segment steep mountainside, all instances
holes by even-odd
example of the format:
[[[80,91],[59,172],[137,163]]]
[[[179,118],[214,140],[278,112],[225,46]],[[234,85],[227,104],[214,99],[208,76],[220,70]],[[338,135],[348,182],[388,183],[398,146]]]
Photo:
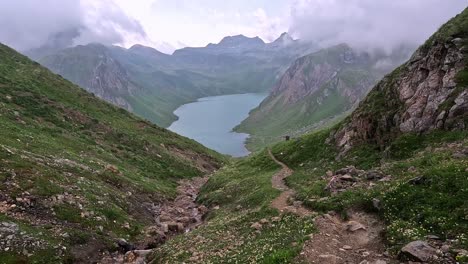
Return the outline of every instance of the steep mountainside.
[[[220,167],[224,158],[193,141],[156,126],[97,98],[9,48],[0,44],[0,263],[91,263],[98,260],[106,250],[116,250],[115,241],[119,238],[131,241],[141,237],[148,226],[154,225],[159,206],[176,195],[176,187],[179,181],[206,174]],[[119,69],[106,64],[104,58],[95,58],[102,63],[103,79],[107,76],[105,71]],[[113,81],[109,80],[120,86],[121,79]],[[151,241],[159,243],[155,235]],[[165,232],[158,229],[152,228],[154,232]],[[120,88],[131,90],[127,85]]]
[[[348,45],[342,44],[300,58],[296,60],[277,83],[270,93],[269,97],[264,100],[261,105],[252,111],[249,116],[236,130],[251,134],[250,147],[257,148],[269,143],[278,141],[283,135],[299,134],[324,125],[324,124],[340,117],[367,94],[369,90],[385,73],[389,71],[391,66],[384,68],[375,66],[380,62],[385,60],[392,65],[398,65],[403,59],[397,56],[371,55],[354,51]]]
[[[154,251],[149,258],[154,263],[188,262],[195,263],[375,263],[464,263],[468,261],[468,225],[467,216],[468,182],[467,178],[468,156],[468,138],[466,102],[468,63],[468,8],[464,12],[445,25],[402,66],[384,78],[349,117],[332,127],[277,144],[256,154],[227,166],[212,176],[202,191],[200,200],[206,205],[217,209],[208,215],[206,224],[194,231],[172,240]],[[289,95],[290,100],[298,99]]]
[[[46,57],[43,61],[51,70],[63,76],[67,76],[67,79],[93,93],[97,96],[116,105],[131,111],[132,107],[126,99],[128,96],[132,96],[133,92],[137,89],[131,82],[127,72],[117,60],[116,60],[105,46],[97,44],[91,44],[86,46],[79,46],[75,48],[59,52],[58,55]]]
[[[287,34],[283,34],[276,42],[267,44],[258,38],[248,38],[242,35],[224,38],[219,44],[211,44],[201,48],[185,48],[177,51],[172,55],[168,55],[148,47],[136,45],[127,50],[122,48],[95,44],[74,47],[56,52],[40,59],[40,63],[60,75],[85,88],[99,97],[133,112],[159,125],[167,127],[176,119],[172,112],[180,105],[193,101],[200,97],[251,92],[263,92],[269,89],[280,75],[295,58],[311,51],[314,47],[310,44],[292,40]]]
[[[353,145],[360,142],[373,141],[382,145],[403,133],[421,133],[436,129],[466,129],[468,117],[468,93],[466,89],[468,72],[466,65],[467,60],[468,26],[466,19],[467,15],[465,11],[456,19],[447,23],[421,47],[415,53],[410,60],[380,82],[372,91],[334,136],[339,146],[348,149]]]

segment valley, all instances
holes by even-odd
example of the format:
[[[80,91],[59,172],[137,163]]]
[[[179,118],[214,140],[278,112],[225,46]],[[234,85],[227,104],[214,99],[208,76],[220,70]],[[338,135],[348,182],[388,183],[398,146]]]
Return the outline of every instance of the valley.
[[[365,49],[354,43],[323,44],[329,42],[295,39],[286,33],[268,43],[259,37],[233,35],[202,47],[184,47],[169,55],[139,44],[127,48],[99,43],[63,46],[59,40],[22,53],[0,43],[0,264],[85,263],[112,264],[233,263],[414,264],[468,264],[468,12],[467,8],[439,27],[422,45],[401,44],[388,49]]]

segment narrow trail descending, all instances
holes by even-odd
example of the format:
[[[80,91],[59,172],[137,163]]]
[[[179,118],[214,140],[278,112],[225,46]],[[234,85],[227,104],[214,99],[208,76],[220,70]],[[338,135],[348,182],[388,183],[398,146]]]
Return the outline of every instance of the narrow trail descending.
[[[286,185],[284,181],[288,176],[292,175],[294,171],[285,164],[277,159],[272,153],[270,149],[268,149],[268,152],[273,161],[283,168],[272,177],[272,187],[283,192],[276,198],[272,202],[270,206],[278,210],[282,213],[286,212],[290,212],[300,216],[309,216],[313,212],[302,206],[301,202],[297,201],[294,201],[295,192]],[[292,202],[292,205],[289,204]]]
[[[330,264],[353,263],[376,264],[383,264],[388,263],[389,259],[384,256],[385,248],[381,235],[383,229],[383,225],[376,216],[362,212],[348,212],[349,218],[347,221],[343,221],[337,214],[326,214],[315,218],[314,222],[317,227],[319,232],[311,235],[309,240],[305,244],[300,254],[296,260],[297,262]],[[283,168],[272,177],[272,186],[282,192],[277,198],[272,201],[271,206],[277,209],[281,212],[290,212],[300,216],[309,216],[313,214],[312,211],[302,206],[300,202],[294,200],[295,192],[286,185],[284,179],[293,174],[293,170],[281,161],[277,160],[270,150],[268,150],[270,157]],[[293,205],[288,205],[292,202]]]

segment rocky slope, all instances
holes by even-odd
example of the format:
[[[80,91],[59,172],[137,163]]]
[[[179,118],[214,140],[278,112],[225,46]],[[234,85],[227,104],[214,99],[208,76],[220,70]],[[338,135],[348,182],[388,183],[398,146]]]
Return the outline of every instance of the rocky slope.
[[[468,8],[463,13],[446,24],[401,67],[385,77],[368,95],[355,111],[347,118],[330,128],[308,134],[272,146],[271,153],[264,150],[227,166],[212,176],[202,190],[199,199],[204,205],[218,209],[208,214],[206,223],[196,230],[172,240],[155,250],[147,258],[153,263],[187,262],[196,263],[318,263],[370,263],[374,264],[395,263],[463,263],[468,261],[468,222],[466,217],[468,190],[468,130],[466,126],[467,50]],[[275,210],[289,208],[307,208],[307,214],[287,213]],[[285,205],[284,194],[290,198]],[[291,93],[290,100],[298,99]]]
[[[67,79],[84,88],[88,91],[105,100],[130,111],[133,109],[130,104],[125,98],[132,96],[136,89],[135,85],[131,83],[127,72],[118,61],[114,58],[110,52],[105,46],[97,44],[91,44],[86,46],[79,46],[73,49],[68,49],[61,51],[56,55],[47,57],[42,60],[42,63],[48,66],[50,70],[67,78]]]
[[[408,62],[386,77],[376,86],[358,108],[337,131],[334,137],[338,146],[345,150],[349,149],[352,145],[364,142],[374,142],[384,145],[397,136],[403,133],[422,133],[437,129],[466,129],[468,116],[467,67],[467,59],[468,25],[466,11],[446,24],[420,48],[414,54]]]
[[[227,37],[217,44],[210,44],[205,47],[197,48],[185,48],[177,51],[172,55],[164,54],[154,49],[140,45],[136,45],[128,49],[97,44],[73,47],[52,53],[48,52],[48,56],[42,57],[38,60],[41,64],[95,94],[100,98],[129,110],[159,125],[167,127],[177,118],[172,112],[179,106],[202,97],[216,95],[255,92],[263,92],[269,89],[277,78],[294,59],[312,50],[314,46],[310,44],[292,40],[287,34],[283,34],[276,42],[266,44],[260,38],[248,38],[242,35]]]
[[[278,141],[283,135],[300,134],[321,126],[328,122],[341,116],[363,98],[374,84],[387,72],[391,69],[392,65],[397,65],[402,62],[403,51],[389,56],[384,55],[363,53],[352,50],[349,46],[344,44],[328,48],[300,58],[295,61],[273,88],[268,98],[264,100],[260,106],[252,111],[249,116],[236,130],[254,135],[250,140],[250,147],[259,147],[272,142]],[[383,68],[378,66],[381,61],[387,61],[390,65]]]
[[[177,194],[177,185],[182,183],[187,192],[193,194],[193,190],[186,186],[189,179],[212,172],[221,166],[224,158],[193,141],[182,137],[134,116],[128,112],[103,101],[4,45],[0,46],[0,143],[0,263],[91,263],[98,260],[106,253],[129,247],[123,240],[130,242],[143,241],[148,230],[165,233],[162,223],[174,222],[176,226],[184,225],[176,214],[169,212],[165,220],[157,221],[160,213],[169,210],[165,206],[176,205],[184,202],[193,203],[193,200],[171,201]],[[104,63],[101,77],[106,78],[106,63]],[[156,236],[154,242],[145,245],[156,245],[158,240]]]

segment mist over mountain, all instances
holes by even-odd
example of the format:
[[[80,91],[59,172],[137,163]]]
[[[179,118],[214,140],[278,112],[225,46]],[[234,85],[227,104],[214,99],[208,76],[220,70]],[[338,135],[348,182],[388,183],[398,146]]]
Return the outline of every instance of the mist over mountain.
[[[355,0],[322,1],[308,0],[300,0],[291,6],[291,22],[289,31],[295,36],[305,40],[312,40],[318,43],[323,47],[345,43],[356,49],[371,52],[375,50],[382,50],[388,53],[402,45],[419,46],[424,41],[447,20],[463,10],[467,5],[466,1],[459,1],[451,0],[447,1],[435,0],[399,0],[389,1]]]
[[[136,20],[126,15],[116,3],[110,0],[99,1],[81,0],[77,1],[69,0],[62,1],[58,0],[37,1],[33,0],[21,0],[17,1],[1,1],[0,6],[0,23],[7,26],[0,28],[0,41],[22,51],[52,46],[63,48],[93,42],[108,44],[123,44],[127,38],[133,38],[143,40],[147,37],[141,24]]]

